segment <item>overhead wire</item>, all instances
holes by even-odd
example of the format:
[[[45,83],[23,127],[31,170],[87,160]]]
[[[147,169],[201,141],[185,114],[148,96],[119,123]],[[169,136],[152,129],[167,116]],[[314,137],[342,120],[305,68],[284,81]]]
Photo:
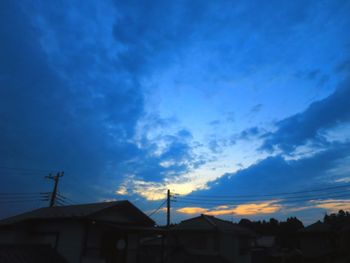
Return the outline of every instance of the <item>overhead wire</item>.
[[[1,205],[2,204],[17,203],[35,202],[38,201],[48,201],[48,199],[37,198],[35,199],[31,199],[15,200],[9,200],[3,201],[5,200],[0,200]]]
[[[159,211],[162,207],[167,201],[168,200],[164,200],[159,206],[158,208],[157,208],[152,212],[147,215],[150,217]]]
[[[184,204],[188,204],[206,206],[208,207],[213,206],[224,206],[222,205],[230,206],[234,206],[247,204],[252,203],[258,203],[267,202],[279,204],[287,204],[289,203],[294,204],[304,202],[308,202],[310,205],[310,201],[321,202],[325,200],[332,199],[339,199],[350,198],[350,193],[348,190],[350,187],[349,183],[345,185],[341,185],[300,191],[271,194],[259,195],[243,195],[237,196],[230,195],[212,196],[208,195],[204,196],[194,195],[187,196],[177,195],[176,200],[177,204],[176,207],[180,207]],[[242,197],[249,197],[251,198],[242,199]]]
[[[50,172],[52,173],[58,171],[54,169],[55,170],[44,169],[28,168],[12,167],[4,166],[0,166],[0,171],[1,169],[5,170],[22,171],[40,172]]]
[[[33,195],[44,194],[48,194],[51,192],[0,192],[0,197],[3,196],[24,196]]]
[[[205,198],[185,197],[180,197],[175,200],[177,200],[182,201],[180,200],[189,201],[197,201],[204,202],[208,201],[225,202],[230,202],[234,201],[237,202],[241,202],[258,201],[256,200],[263,201],[267,201],[271,200],[280,199],[290,200],[304,198],[311,198],[309,199],[318,198],[324,196],[331,196],[345,193],[349,193],[349,191],[345,190],[341,190],[343,191],[338,191],[328,192],[316,194],[304,195],[284,196],[280,195],[273,198],[272,197],[268,198],[267,197],[259,198],[249,198],[244,199],[240,198],[224,198],[220,199],[216,198]]]
[[[274,196],[289,195],[293,195],[303,193],[316,192],[320,192],[333,189],[346,188],[350,188],[350,184],[346,184],[344,185],[340,185],[329,187],[319,188],[299,191],[289,192],[274,193],[268,194],[260,194],[240,195],[192,195],[193,197],[200,198],[204,197],[217,198],[236,198],[255,197]],[[184,195],[174,194],[178,197],[186,197],[189,195]]]
[[[74,204],[78,204],[78,202],[72,199],[71,198],[64,195],[60,193],[57,193],[57,196],[62,199],[67,203]]]

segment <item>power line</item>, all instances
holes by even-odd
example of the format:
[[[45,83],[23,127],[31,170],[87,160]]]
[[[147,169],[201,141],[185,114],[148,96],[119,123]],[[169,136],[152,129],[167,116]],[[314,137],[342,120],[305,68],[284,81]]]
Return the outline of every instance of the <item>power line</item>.
[[[30,168],[26,168],[12,167],[4,166],[0,166],[0,169],[10,170],[21,171],[26,171],[39,172],[43,172],[47,173],[48,172],[53,172],[57,170],[40,169]]]
[[[58,196],[66,200],[70,201],[74,203],[78,203],[78,202],[74,200],[69,197],[66,196],[59,193],[57,193]]]
[[[291,192],[272,193],[270,194],[260,194],[240,195],[192,195],[192,197],[197,198],[207,197],[212,198],[236,198],[255,197],[274,196],[293,195],[301,193],[317,192],[334,189],[345,188],[350,188],[350,184],[345,184],[347,185],[341,185],[330,187],[312,189],[299,191]],[[188,197],[188,195],[183,195],[175,194],[176,196],[181,197]]]
[[[254,200],[244,201],[238,200],[240,201],[222,201],[216,200],[210,201],[192,200],[178,200],[178,203],[192,204],[203,205],[214,205],[218,206],[223,205],[241,205],[248,204],[253,202],[254,203],[270,202],[277,203],[294,203],[298,202],[315,201],[319,201],[328,199],[333,198],[350,198],[350,193],[346,193],[348,194],[339,194],[323,196],[320,196],[312,198],[286,199],[277,200],[275,199],[258,200],[258,199]]]
[[[177,197],[177,200],[201,201],[205,202],[206,201],[223,201],[221,202],[229,201],[227,202],[233,201],[246,202],[258,200],[260,201],[271,200],[273,199],[271,198],[264,197],[260,198],[255,198],[243,199],[238,197],[236,198],[223,198],[217,199],[219,198],[208,198],[210,197],[205,198],[185,197]],[[303,195],[285,196],[279,195],[281,196],[276,196],[275,199],[277,198],[286,199],[311,198],[318,197],[321,195],[331,195],[335,194],[348,193],[348,190],[336,191],[333,190],[332,192],[328,192],[316,194]]]
[[[53,177],[50,173],[48,177],[47,175],[45,178],[50,179],[54,181],[54,187],[52,192],[49,206],[52,207],[56,204],[55,203],[57,195],[57,190],[58,186],[59,178],[64,176],[64,172],[59,172],[54,176]]]
[[[48,199],[49,197],[49,193],[30,193],[26,194],[20,193],[22,194],[15,193],[17,194],[5,193],[0,193],[0,200],[8,200],[6,201],[13,200],[24,200],[36,198],[44,198]]]
[[[159,207],[154,210],[154,211],[147,215],[150,217],[159,211],[162,207],[167,201],[168,200],[164,200],[159,206]]]
[[[62,203],[66,204],[67,205],[74,205],[77,204],[70,201],[63,196],[59,195],[57,195],[57,200],[61,202]]]
[[[48,194],[51,192],[0,192],[0,196],[22,196],[35,195]]]
[[[30,197],[10,197],[0,198],[0,200],[27,200],[35,198],[47,198],[48,200],[48,196],[32,196]]]
[[[43,201],[48,201],[48,199],[24,199],[22,200],[10,200],[6,201],[0,200],[1,205],[2,204],[17,203],[35,202],[40,201],[45,202]]]

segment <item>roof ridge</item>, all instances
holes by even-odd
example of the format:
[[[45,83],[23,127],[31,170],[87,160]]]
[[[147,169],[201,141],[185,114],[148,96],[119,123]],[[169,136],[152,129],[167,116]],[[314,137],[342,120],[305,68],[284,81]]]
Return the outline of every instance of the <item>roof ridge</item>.
[[[98,202],[88,203],[78,204],[64,205],[49,207],[42,207],[45,208],[61,208],[65,207],[82,206],[87,206],[92,205],[105,204],[110,203],[110,204],[122,202],[128,202],[128,200],[116,200],[112,201],[108,201]]]
[[[213,226],[217,228],[217,224],[212,220],[213,219],[209,217],[213,217],[213,216],[202,214],[201,216],[209,223]]]
[[[132,204],[127,200],[122,200],[118,201],[106,202],[101,202],[85,204],[68,205],[64,206],[44,207],[39,208],[9,217],[1,219],[0,221],[0,225],[5,224],[12,222],[18,222],[24,220],[39,218],[48,218],[46,217],[52,218],[57,217],[61,218],[66,217],[85,217],[93,215],[105,209],[124,204],[128,203]]]

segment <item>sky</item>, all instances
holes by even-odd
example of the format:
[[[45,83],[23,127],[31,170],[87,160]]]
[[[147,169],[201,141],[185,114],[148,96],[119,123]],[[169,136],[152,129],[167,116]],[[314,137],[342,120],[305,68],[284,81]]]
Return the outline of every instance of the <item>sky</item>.
[[[235,222],[241,218],[259,219],[297,217],[307,223],[320,219],[327,213],[350,208],[350,195],[345,195],[343,186],[350,182],[350,37],[350,1],[335,0],[329,1],[157,1],[108,0],[104,1],[22,1],[0,0],[0,123],[0,218],[48,204],[43,202],[9,202],[1,197],[1,193],[35,193],[51,191],[53,182],[45,178],[49,173],[64,172],[59,184],[60,194],[79,203],[128,199],[148,214],[162,206],[168,188],[175,195],[171,212],[173,223],[206,212]],[[305,192],[309,200],[290,200],[288,193]],[[164,208],[151,216],[159,225],[165,222]]]

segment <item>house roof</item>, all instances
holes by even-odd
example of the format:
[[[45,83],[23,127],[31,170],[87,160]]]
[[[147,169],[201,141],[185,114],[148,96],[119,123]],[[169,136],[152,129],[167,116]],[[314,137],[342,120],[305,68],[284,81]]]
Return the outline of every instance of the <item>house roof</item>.
[[[220,219],[213,216],[202,214],[202,215],[183,221],[173,229],[175,230],[181,230],[204,231],[217,231],[228,232],[232,234],[243,236],[254,236],[254,233],[250,230],[234,224],[232,222]]]
[[[33,220],[38,220],[71,219],[93,219],[115,223],[134,223],[136,221],[144,222],[144,225],[153,226],[155,222],[151,219],[135,206],[127,200],[122,201],[104,202],[87,204],[63,206],[41,208],[1,220],[0,225],[8,225]],[[109,216],[104,216],[103,214],[114,212]]]
[[[331,228],[328,224],[324,223],[320,222],[322,221],[318,221],[308,226],[301,230],[301,232],[308,233],[325,233],[330,231],[331,229]]]

